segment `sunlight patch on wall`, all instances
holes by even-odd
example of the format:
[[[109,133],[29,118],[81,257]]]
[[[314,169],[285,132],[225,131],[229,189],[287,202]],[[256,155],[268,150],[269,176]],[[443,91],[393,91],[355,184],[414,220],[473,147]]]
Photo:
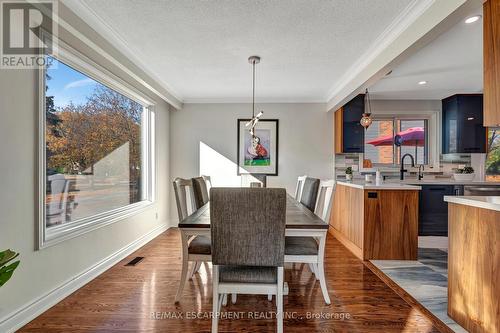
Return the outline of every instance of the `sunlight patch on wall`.
[[[242,177],[237,175],[237,164],[215,150],[203,142],[200,141],[199,146],[199,169],[200,175],[207,175],[211,177],[212,186],[217,187],[238,187],[242,186]],[[240,168],[243,173],[244,169]]]

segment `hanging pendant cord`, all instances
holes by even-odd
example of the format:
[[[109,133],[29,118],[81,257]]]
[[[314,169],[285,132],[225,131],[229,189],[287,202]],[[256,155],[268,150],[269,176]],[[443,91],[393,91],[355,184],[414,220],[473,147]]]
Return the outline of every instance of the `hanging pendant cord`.
[[[255,116],[255,59],[252,63],[253,67],[253,85],[252,89],[253,93],[252,104],[252,120]]]
[[[370,96],[367,88],[366,91],[366,96],[368,108],[368,113],[371,114],[371,101]]]

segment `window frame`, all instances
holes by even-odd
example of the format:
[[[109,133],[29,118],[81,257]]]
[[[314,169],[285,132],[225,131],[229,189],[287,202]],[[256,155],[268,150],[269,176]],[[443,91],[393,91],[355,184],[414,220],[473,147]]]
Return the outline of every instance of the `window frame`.
[[[426,136],[424,149],[426,156],[424,166],[434,165],[436,152],[430,149],[431,141],[430,143],[431,133],[432,132],[436,131],[438,127],[437,120],[437,112],[432,112],[430,113],[424,112],[422,114],[410,113],[378,113],[372,116],[373,121],[377,120],[388,121],[392,120],[393,124],[393,135],[397,134],[397,121],[415,121],[424,120],[426,123]],[[373,167],[386,168],[391,168],[400,167],[400,163],[397,159],[398,155],[398,149],[393,149],[393,163],[372,163]],[[363,153],[363,160],[365,157],[365,153]],[[440,155],[438,151],[436,155]],[[436,138],[439,135],[435,134]],[[365,141],[364,145],[366,145]]]
[[[155,129],[155,117],[154,104],[151,98],[67,44],[51,36],[44,34],[43,39],[51,39],[58,45],[56,54],[48,55],[115,91],[133,100],[143,106],[144,122],[141,126],[141,148],[143,152],[143,182],[144,200],[87,217],[68,223],[46,228],[46,132],[46,112],[45,108],[46,96],[45,88],[46,82],[46,67],[38,70],[38,149],[38,176],[37,195],[38,235],[37,250],[42,249],[100,228],[137,214],[156,203],[157,192]]]

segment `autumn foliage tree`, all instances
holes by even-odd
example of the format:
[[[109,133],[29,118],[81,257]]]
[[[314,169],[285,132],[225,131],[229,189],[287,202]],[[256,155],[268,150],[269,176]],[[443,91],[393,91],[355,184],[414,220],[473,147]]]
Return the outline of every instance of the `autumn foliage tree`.
[[[99,85],[84,104],[76,105],[71,103],[57,111],[58,122],[52,123],[48,122],[46,132],[47,148],[50,153],[47,158],[48,168],[56,169],[60,172],[75,174],[87,173],[92,174],[94,165],[109,155],[118,148],[127,143],[129,148],[129,166],[125,166],[123,171],[130,174],[131,182],[139,181],[141,162],[140,139],[141,135],[140,126],[142,110],[142,106],[126,97],[104,86]]]

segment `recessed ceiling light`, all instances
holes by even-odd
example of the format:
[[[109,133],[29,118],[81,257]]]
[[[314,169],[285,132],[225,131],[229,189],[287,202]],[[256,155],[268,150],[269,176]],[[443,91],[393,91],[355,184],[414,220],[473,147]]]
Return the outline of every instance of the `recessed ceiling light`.
[[[481,16],[480,15],[476,15],[474,16],[468,17],[465,21],[466,24],[470,24],[475,22],[479,20]]]
[[[427,84],[427,81],[419,81],[418,83],[419,85],[423,85]]]

